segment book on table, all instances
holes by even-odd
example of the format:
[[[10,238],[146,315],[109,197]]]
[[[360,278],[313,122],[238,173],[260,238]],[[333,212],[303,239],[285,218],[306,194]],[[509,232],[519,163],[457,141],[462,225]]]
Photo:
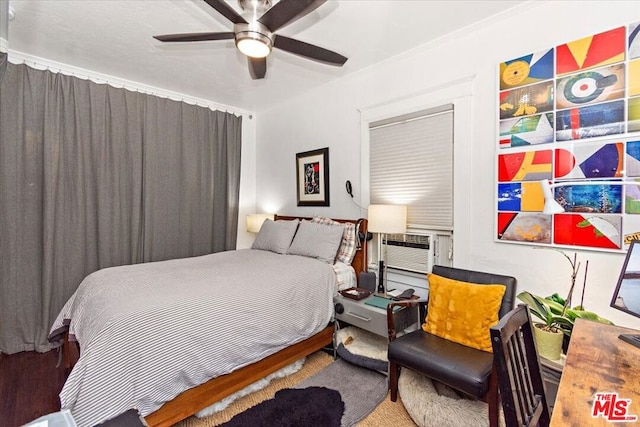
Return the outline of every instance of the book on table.
[[[388,298],[382,297],[377,295],[373,295],[365,300],[365,304],[386,310],[389,303],[395,302]],[[397,307],[394,307],[394,312],[398,311],[399,310],[403,308],[399,306],[395,306]]]

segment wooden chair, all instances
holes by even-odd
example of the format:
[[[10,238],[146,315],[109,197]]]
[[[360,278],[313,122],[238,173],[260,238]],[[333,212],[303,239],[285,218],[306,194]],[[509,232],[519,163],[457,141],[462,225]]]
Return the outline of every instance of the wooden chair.
[[[397,338],[392,313],[394,306],[416,304],[416,301],[403,301],[390,304],[387,309],[390,342],[388,348],[390,399],[395,402],[398,394],[398,381],[401,367],[406,367],[442,383],[471,397],[487,402],[489,423],[490,427],[497,427],[499,416],[499,398],[497,377],[493,368],[493,354],[488,352],[465,346],[419,329]],[[432,272],[440,276],[460,281],[486,285],[493,284],[505,285],[506,289],[498,314],[500,318],[513,308],[517,281],[514,277],[443,266],[434,266]],[[428,301],[419,301],[421,305]]]
[[[533,426],[548,427],[550,422],[550,415],[545,395],[538,356],[534,339],[530,315],[526,305],[520,304],[500,320],[499,324],[491,328],[491,334],[495,368],[497,373],[505,421],[508,427],[521,426]]]

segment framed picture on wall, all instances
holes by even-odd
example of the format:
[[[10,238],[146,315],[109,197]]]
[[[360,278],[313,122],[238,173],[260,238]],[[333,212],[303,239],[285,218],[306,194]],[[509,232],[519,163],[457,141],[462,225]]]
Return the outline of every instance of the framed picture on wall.
[[[498,69],[499,90],[496,97],[497,103],[497,178],[495,195],[496,217],[496,241],[505,242],[619,252],[627,250],[631,242],[640,237],[640,105],[640,21],[535,52],[528,53],[500,63]]]
[[[329,190],[329,147],[295,154],[296,156],[297,206],[330,206],[329,198],[330,196]]]

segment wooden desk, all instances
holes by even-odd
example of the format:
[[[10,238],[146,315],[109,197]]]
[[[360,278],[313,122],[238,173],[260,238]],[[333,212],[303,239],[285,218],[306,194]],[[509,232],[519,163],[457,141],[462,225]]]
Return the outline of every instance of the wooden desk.
[[[640,334],[640,331],[578,319],[573,330],[551,420],[551,427],[586,426],[612,426],[603,416],[592,418],[593,403],[596,393],[616,392],[619,399],[631,399],[628,409],[627,415],[636,415],[640,425],[640,349],[617,338],[620,333],[631,333]],[[637,425],[626,423],[622,425]]]

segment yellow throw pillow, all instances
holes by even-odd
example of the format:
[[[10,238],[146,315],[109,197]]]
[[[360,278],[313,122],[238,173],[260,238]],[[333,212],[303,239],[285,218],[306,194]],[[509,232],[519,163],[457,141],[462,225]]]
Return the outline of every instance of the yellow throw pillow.
[[[493,352],[490,336],[490,327],[496,325],[499,320],[498,314],[503,296],[507,286],[496,284],[485,285],[459,281],[447,278],[430,273],[428,277],[429,285],[429,298],[426,322],[422,327],[424,331],[463,345],[489,352]]]

